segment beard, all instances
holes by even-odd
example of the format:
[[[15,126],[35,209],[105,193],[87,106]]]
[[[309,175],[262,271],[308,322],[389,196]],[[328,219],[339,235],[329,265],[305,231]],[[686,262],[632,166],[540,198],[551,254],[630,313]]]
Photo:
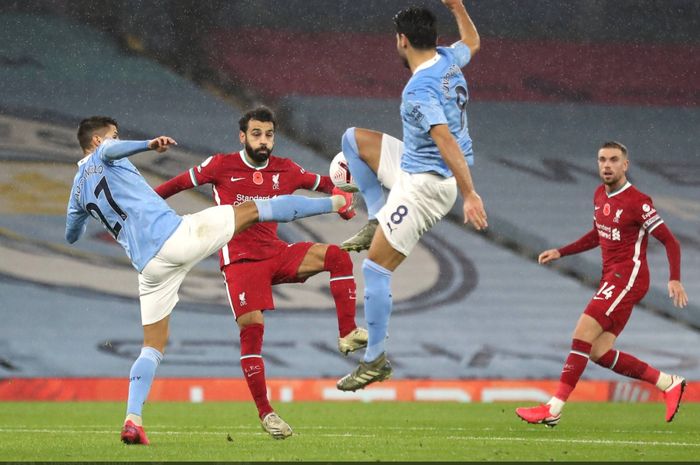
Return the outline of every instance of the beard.
[[[263,163],[268,160],[272,152],[273,148],[271,147],[261,147],[257,149],[253,149],[246,141],[245,144],[245,150],[249,157],[257,163]]]

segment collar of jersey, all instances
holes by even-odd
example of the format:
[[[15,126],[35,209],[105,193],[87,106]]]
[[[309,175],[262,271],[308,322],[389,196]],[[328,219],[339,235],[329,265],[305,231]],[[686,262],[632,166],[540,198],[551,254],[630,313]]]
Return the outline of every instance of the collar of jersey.
[[[420,65],[414,70],[413,75],[420,71],[428,68],[432,66],[437,63],[440,58],[440,56],[436,51],[435,56],[434,56],[430,59],[424,62]]]
[[[87,155],[76,163],[78,164],[76,165],[80,166],[88,161],[88,160],[94,152],[91,153]]]
[[[269,158],[263,166],[257,167],[253,165],[250,164],[246,158],[245,153],[245,149],[244,149],[239,152],[239,154],[243,162],[249,167],[255,170],[261,170],[267,168],[267,167],[269,163]]]
[[[627,180],[626,184],[616,191],[611,193],[606,193],[607,197],[610,198],[617,195],[621,193],[627,189],[632,186],[630,182],[628,181]]]

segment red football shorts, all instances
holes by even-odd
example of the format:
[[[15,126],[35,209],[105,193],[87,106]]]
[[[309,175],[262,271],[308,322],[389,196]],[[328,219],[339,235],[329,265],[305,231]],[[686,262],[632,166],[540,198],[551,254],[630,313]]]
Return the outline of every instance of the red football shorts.
[[[587,306],[584,313],[592,317],[600,324],[604,331],[612,333],[617,336],[622,332],[631,315],[634,306],[644,297],[648,290],[648,284],[642,282],[633,284],[628,291],[626,288],[629,280],[627,276],[622,279],[613,276],[603,277],[600,282],[600,287]]]
[[[297,278],[297,271],[309,249],[315,243],[307,242],[293,243],[282,249],[279,254],[267,259],[258,261],[244,261],[232,263],[224,267],[223,272],[226,283],[226,290],[232,310],[236,319],[247,313],[258,310],[274,310],[274,303],[271,285],[286,283],[303,283],[307,278]]]

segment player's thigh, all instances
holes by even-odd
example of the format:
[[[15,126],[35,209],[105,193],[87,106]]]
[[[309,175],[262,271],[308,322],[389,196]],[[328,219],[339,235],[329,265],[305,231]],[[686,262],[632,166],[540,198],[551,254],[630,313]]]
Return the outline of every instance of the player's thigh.
[[[355,128],[355,138],[359,153],[361,159],[376,173],[378,172],[381,153],[382,141],[383,133],[373,130],[361,128]]]
[[[278,255],[273,258],[277,263],[273,272],[272,281],[272,285],[288,283],[304,283],[310,276],[323,269],[323,259],[325,256],[325,250],[322,257],[319,255],[320,249],[327,246],[323,244],[317,244],[310,242],[300,242],[291,244],[287,248],[282,250]],[[317,271],[312,273],[300,273],[302,263],[309,258],[309,264],[314,267]],[[315,259],[308,256],[314,250],[312,255]]]
[[[181,265],[191,268],[197,263],[223,247],[233,236],[236,221],[233,209],[230,205],[222,205],[209,208],[191,215],[184,215],[182,223],[165,243],[158,253],[162,258],[174,264]]]
[[[400,167],[401,163],[401,158],[404,149],[404,145],[402,141],[387,134],[383,134],[381,144],[380,156],[378,169],[376,170],[377,176],[380,183],[391,190],[399,178],[401,171]]]
[[[236,319],[247,313],[260,310],[274,310],[274,302],[272,292],[272,279],[273,269],[269,259],[260,261],[246,261],[233,263],[225,266],[222,271],[225,281],[225,288],[231,309]]]
[[[440,176],[426,173],[411,174],[400,171],[400,177],[390,192],[387,201],[377,214],[377,218],[387,240],[395,250],[406,256],[408,256],[419,240],[421,236],[447,214],[454,204],[457,196],[457,187],[454,178],[444,178]]]
[[[600,287],[589,303],[584,312],[585,314],[590,316],[598,322],[605,332],[609,332],[616,336],[620,334],[626,325],[631,315],[634,306],[639,302],[646,292],[643,288],[637,288],[633,287],[629,289],[625,286],[625,280],[619,280],[615,278],[609,279],[604,278],[601,282]]]
[[[324,270],[325,266],[325,259],[329,244],[316,243],[309,247],[302,259],[301,262],[297,268],[296,275],[298,278],[305,279],[318,273]]]
[[[189,269],[185,266],[175,265],[161,257],[157,254],[146,266],[138,276],[139,286],[139,294],[142,324],[146,326],[159,322],[170,314],[179,300],[178,291]]]

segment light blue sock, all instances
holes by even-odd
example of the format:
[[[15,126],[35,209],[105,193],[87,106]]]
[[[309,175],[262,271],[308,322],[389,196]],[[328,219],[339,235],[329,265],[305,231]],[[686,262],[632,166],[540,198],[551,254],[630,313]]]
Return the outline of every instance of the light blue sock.
[[[373,361],[385,351],[385,342],[389,320],[392,309],[391,280],[392,272],[370,260],[365,258],[362,267],[365,285],[364,307],[365,317],[368,327],[368,344],[363,358],[365,362]]]
[[[333,212],[333,206],[331,197],[320,197],[316,198],[294,195],[282,195],[270,199],[258,200],[254,200],[258,210],[259,218],[260,222],[270,221],[279,222],[289,222],[298,219]]]
[[[385,203],[384,192],[376,174],[360,157],[355,135],[355,127],[346,130],[342,137],[341,143],[343,152],[348,163],[350,171],[355,182],[358,186],[364,198],[367,207],[369,219],[375,219],[377,213]]]
[[[127,414],[133,414],[142,416],[142,407],[146,400],[154,378],[156,370],[164,355],[157,350],[150,347],[143,347],[139,356],[132,366],[130,373],[129,393],[127,407]]]

